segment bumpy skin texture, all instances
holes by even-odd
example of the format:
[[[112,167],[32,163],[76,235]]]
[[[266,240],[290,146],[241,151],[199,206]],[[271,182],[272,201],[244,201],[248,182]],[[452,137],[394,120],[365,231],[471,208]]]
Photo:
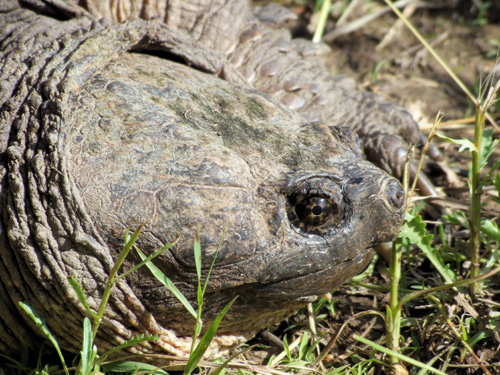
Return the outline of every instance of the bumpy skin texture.
[[[39,330],[19,309],[18,301],[27,301],[38,310],[65,350],[80,351],[82,321],[85,313],[66,277],[77,276],[88,296],[90,307],[97,309],[108,274],[121,247],[125,227],[146,223],[139,245],[147,254],[180,235],[180,243],[154,261],[194,304],[195,276],[192,254],[194,232],[199,231],[202,241],[204,270],[209,266],[225,225],[228,229],[205,297],[205,328],[231,298],[240,296],[224,320],[207,356],[218,356],[249,338],[260,329],[279,320],[362,270],[372,257],[372,246],[395,237],[403,217],[404,197],[399,182],[361,158],[355,142],[342,123],[311,122],[257,90],[259,79],[246,76],[249,67],[260,73],[263,67],[242,64],[247,46],[258,38],[246,29],[232,38],[210,39],[210,20],[227,19],[226,6],[240,6],[242,20],[249,16],[244,2],[223,2],[190,27],[191,36],[176,27],[141,20],[115,25],[103,25],[79,7],[52,1],[37,10],[67,21],[60,21],[8,3],[0,15],[1,47],[0,211],[0,321],[0,352],[10,354],[20,351],[22,337],[32,349],[38,345]],[[96,344],[103,351],[140,333],[159,334],[160,340],[132,348],[136,352],[185,354],[189,349],[192,323],[181,304],[144,269],[119,283],[113,291]],[[305,213],[312,202],[320,202],[329,212],[321,223]],[[281,83],[287,92],[295,92],[288,81]],[[352,97],[362,100],[363,95],[353,92]],[[247,85],[245,79],[256,83],[254,88]],[[125,268],[138,260],[131,257]]]
[[[245,81],[257,89],[268,94],[291,109],[300,113],[309,121],[321,121],[328,124],[347,126],[361,138],[366,158],[393,175],[401,178],[409,145],[423,145],[425,141],[411,115],[402,108],[373,93],[356,91],[353,80],[341,75],[333,76],[324,68],[322,57],[328,55],[329,49],[325,44],[316,44],[300,39],[292,40],[289,32],[282,24],[295,17],[293,13],[274,4],[249,9],[246,0],[199,0],[195,1],[169,0],[138,1],[128,0],[115,1],[81,0],[80,4],[98,18],[103,18],[110,22],[119,22],[141,18],[148,20],[154,19],[186,31],[201,44],[224,55],[244,77]],[[427,194],[435,194],[431,183],[422,175],[420,189]],[[431,145],[427,154],[436,159],[441,159],[440,152]]]

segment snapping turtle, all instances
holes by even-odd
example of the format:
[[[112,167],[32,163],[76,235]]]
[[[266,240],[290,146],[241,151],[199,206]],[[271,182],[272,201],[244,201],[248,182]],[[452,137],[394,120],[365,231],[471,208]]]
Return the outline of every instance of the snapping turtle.
[[[17,302],[27,301],[37,309],[63,348],[73,351],[81,350],[81,322],[86,313],[66,278],[76,276],[89,297],[90,307],[96,308],[128,227],[146,223],[138,245],[147,254],[180,235],[180,243],[153,261],[194,304],[196,300],[196,274],[192,252],[194,233],[200,231],[204,271],[208,269],[226,224],[227,228],[204,301],[205,327],[230,299],[239,296],[221,324],[208,356],[217,356],[249,339],[260,329],[278,321],[361,271],[373,256],[373,246],[396,237],[404,212],[404,193],[398,181],[361,157],[360,147],[345,124],[355,130],[366,124],[365,139],[381,124],[394,120],[414,126],[406,112],[374,95],[357,92],[343,79],[329,78],[324,70],[297,75],[297,68],[316,65],[308,59],[308,43],[290,41],[288,33],[268,26],[279,23],[280,12],[239,12],[232,25],[237,28],[233,38],[217,37],[202,22],[221,26],[231,13],[217,3],[191,26],[182,4],[172,4],[171,12],[191,34],[160,22],[138,20],[117,24],[95,21],[100,11],[87,2],[91,14],[72,4],[28,2],[36,11],[22,9],[13,3],[6,4],[0,17],[1,51],[0,207],[0,297],[0,352],[10,354],[20,351],[22,338],[30,348],[37,347],[38,328],[21,312]],[[104,351],[140,333],[159,334],[160,340],[133,347],[134,352],[184,354],[189,351],[193,321],[179,302],[144,269],[119,282],[113,291],[96,344]],[[273,57],[272,39],[283,56],[298,56],[287,68],[248,56],[249,46],[257,54],[262,47]],[[396,139],[398,130],[388,130],[389,135],[364,146],[372,157],[387,145],[381,140]],[[306,111],[301,115],[289,109],[325,107],[325,99],[330,105],[316,116]],[[236,1],[225,3],[246,10],[246,2]],[[330,87],[332,96],[321,93]]]

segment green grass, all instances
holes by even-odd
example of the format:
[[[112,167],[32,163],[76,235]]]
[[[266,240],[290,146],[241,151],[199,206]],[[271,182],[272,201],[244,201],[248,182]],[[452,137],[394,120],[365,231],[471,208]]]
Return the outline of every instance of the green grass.
[[[411,364],[415,370],[443,373],[449,363],[445,362],[440,365],[441,369],[431,368],[425,363],[402,355],[405,339],[401,334],[403,308],[414,299],[425,298],[437,313],[434,317],[444,321],[456,341],[456,346],[450,346],[451,350],[462,350],[460,357],[464,358],[466,352],[476,360],[477,366],[483,373],[490,374],[488,368],[474,353],[473,346],[494,336],[494,330],[499,324],[493,319],[479,322],[472,317],[467,317],[468,325],[447,314],[457,294],[461,294],[464,304],[470,306],[484,294],[486,287],[499,288],[496,284],[486,285],[483,280],[493,278],[500,270],[500,264],[498,260],[499,232],[496,222],[482,216],[483,190],[494,185],[498,193],[496,182],[500,177],[497,170],[500,165],[498,159],[491,164],[489,159],[494,155],[498,141],[493,139],[491,129],[485,130],[485,120],[489,118],[488,111],[496,102],[500,83],[492,83],[486,80],[479,98],[475,99],[476,114],[474,140],[452,139],[440,134],[441,139],[463,146],[460,151],[468,151],[471,155],[470,175],[468,181],[470,189],[470,208],[468,214],[456,210],[443,218],[446,223],[462,225],[470,231],[470,239],[468,243],[468,252],[456,262],[450,262],[451,259],[457,260],[456,254],[448,254],[442,251],[454,251],[453,246],[442,236],[441,246],[437,245],[435,236],[429,233],[421,217],[408,214],[398,239],[395,243],[389,271],[391,280],[390,297],[385,319],[386,327],[386,348],[359,337],[359,340],[386,354],[395,371],[401,371],[401,365]],[[431,264],[441,279],[442,285],[431,287],[420,284],[421,292],[402,291],[401,289],[411,287],[409,279],[405,276],[406,285],[400,285],[400,280],[403,275],[402,262],[404,248],[411,244],[417,247]],[[417,37],[445,67],[453,78],[459,80],[411,25],[407,23]],[[467,260],[470,264],[470,271],[463,277],[458,276],[460,269]],[[468,296],[464,297],[463,285],[470,286]],[[482,330],[475,332],[475,327],[479,324],[483,326]],[[440,235],[444,233],[443,224],[438,227]],[[489,172],[484,174],[484,169],[490,164]],[[403,20],[404,18],[397,10],[393,9]],[[497,317],[499,313],[493,313],[490,317]],[[458,266],[458,270],[453,270],[453,265]],[[419,319],[424,324],[428,323],[423,319]],[[460,81],[459,86],[466,88]],[[465,94],[471,94],[465,89]]]

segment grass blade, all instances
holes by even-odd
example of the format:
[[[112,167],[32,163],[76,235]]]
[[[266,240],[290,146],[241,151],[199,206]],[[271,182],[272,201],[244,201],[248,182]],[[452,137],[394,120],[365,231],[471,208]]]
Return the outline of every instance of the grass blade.
[[[159,281],[168,288],[185,307],[192,316],[196,319],[197,317],[197,313],[190,303],[167,276],[150,261],[146,260],[147,257],[137,248],[136,250],[138,254],[154,276]]]
[[[90,309],[90,307],[87,302],[87,298],[78,280],[74,277],[68,277],[68,281],[71,286],[77,295],[78,299],[82,304],[85,308],[87,312],[93,319],[97,319],[97,315]]]
[[[20,306],[43,332],[51,342],[56,350],[63,366],[66,375],[69,375],[69,373],[66,365],[61,351],[57,341],[50,331],[45,321],[41,317],[35,308],[25,302],[20,301],[19,304]]]
[[[226,225],[223,231],[222,235],[220,239],[215,253],[213,257],[212,262],[208,271],[203,288],[202,295],[206,294],[205,293],[206,288],[208,284],[209,279],[214,266],[224,239],[228,226]],[[201,246],[198,238],[198,244],[201,248]],[[195,255],[196,253],[197,249],[195,247]],[[201,272],[199,275],[200,279],[201,277]],[[200,272],[201,270],[201,263],[200,265]],[[200,257],[200,263],[201,261],[201,255]],[[195,245],[196,247],[196,243],[195,241]]]
[[[317,27],[316,27],[314,35],[312,40],[314,43],[318,43],[321,41],[326,25],[326,21],[327,21],[331,5],[331,0],[324,0],[321,10],[320,17]]]
[[[82,374],[86,374],[90,372],[92,365],[93,359],[93,355],[92,350],[93,344],[92,329],[90,320],[85,316],[83,327],[83,340],[81,354],[81,359],[79,367]]]
[[[198,232],[197,231],[195,235],[194,246],[194,254],[195,266],[197,274],[198,280],[201,280],[201,267],[202,269],[201,260],[201,243],[200,241]]]
[[[135,242],[136,242],[144,226],[142,225],[132,234],[134,235],[130,236],[128,227],[125,234],[125,242],[123,248],[109,274],[107,283],[103,292],[102,297],[97,313],[94,318],[93,327],[93,338],[97,337],[96,336],[109,299],[111,294],[111,290],[121,277],[118,276],[118,272]]]
[[[200,233],[196,232],[194,242],[194,248],[193,246],[195,265],[196,270],[198,283],[197,286],[197,292],[198,312],[196,318],[197,323],[195,329],[195,338],[198,336],[201,330],[201,313],[203,305],[203,298],[205,290],[201,283],[201,273],[202,269],[201,252],[201,243],[199,238],[199,234]]]
[[[198,364],[201,359],[208,348],[215,334],[222,319],[226,313],[238,297],[238,296],[228,303],[211,324],[205,333],[200,340],[198,344],[194,350],[191,354],[187,364],[184,371],[184,374],[189,374],[194,371]]]
[[[138,373],[138,372],[142,373],[146,373],[152,375],[161,374],[163,375],[168,373],[160,369],[156,366],[132,361],[119,361],[117,362],[108,363],[101,366],[108,372],[113,372],[131,374]]]
[[[158,256],[165,251],[172,247],[176,245],[179,239],[179,237],[177,237],[172,243],[164,245],[159,249],[154,252],[147,257],[143,258],[141,257],[142,261],[124,273],[118,276],[117,279],[118,280],[127,276],[149,262],[153,259]],[[137,248],[135,250],[139,251]]]
[[[417,361],[398,352],[391,350],[358,335],[354,333],[354,339],[363,343],[364,344],[368,345],[376,350],[384,353],[388,355],[396,357],[401,360],[408,363],[439,375],[447,375],[447,374],[424,363]]]
[[[115,347],[114,347],[103,355],[102,354],[102,359],[98,362],[100,363],[101,362],[107,357],[115,352],[119,351],[124,349],[135,345],[146,341],[152,341],[159,340],[159,336],[157,335],[140,335],[136,337],[134,337]]]

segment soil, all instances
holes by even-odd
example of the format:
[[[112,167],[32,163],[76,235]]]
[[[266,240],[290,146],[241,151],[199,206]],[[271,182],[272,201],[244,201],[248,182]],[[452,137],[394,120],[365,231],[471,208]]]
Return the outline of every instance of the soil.
[[[439,64],[396,16],[388,12],[354,32],[336,37],[330,44],[334,52],[334,58],[328,62],[332,70],[355,78],[361,88],[379,93],[407,108],[424,129],[430,125],[439,111],[445,114],[445,122],[463,118],[471,113],[472,106],[466,96]],[[470,11],[455,8],[453,1],[443,2],[441,6],[429,1],[419,1],[408,15],[410,21],[472,92],[476,95],[478,85],[494,68],[498,49],[500,45],[500,24],[489,24],[487,19],[480,20],[471,3]],[[350,18],[355,19],[376,11],[385,6],[382,2],[361,2]]]

